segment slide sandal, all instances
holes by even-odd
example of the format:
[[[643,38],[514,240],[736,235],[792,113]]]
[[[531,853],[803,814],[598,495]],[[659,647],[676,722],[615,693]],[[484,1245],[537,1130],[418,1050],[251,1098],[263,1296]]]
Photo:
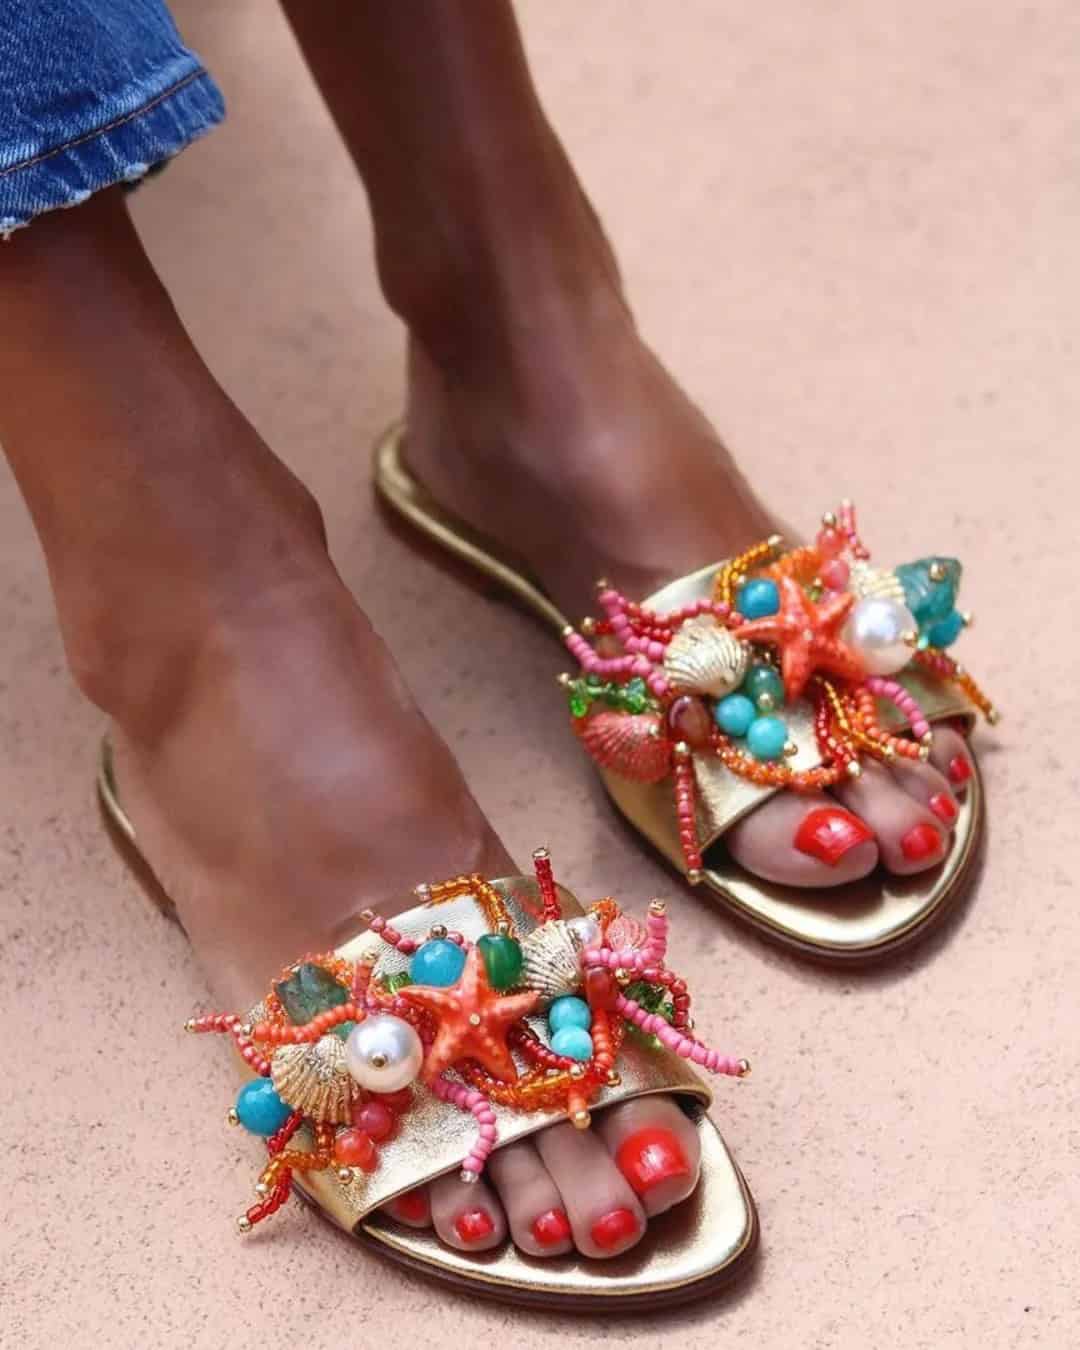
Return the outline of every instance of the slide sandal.
[[[245,1013],[192,1018],[189,1031],[223,1034],[239,1054],[247,1078],[229,1118],[265,1138],[268,1156],[256,1187],[258,1199],[236,1222],[244,1233],[272,1215],[294,1190],[378,1256],[471,1295],[537,1308],[576,1311],[657,1309],[709,1295],[747,1269],[758,1244],[758,1222],[750,1191],[707,1111],[712,1092],[689,1064],[741,1078],[750,1066],[711,1051],[692,1035],[686,987],[666,968],[667,921],[662,902],[652,902],[646,921],[636,920],[607,898],[585,910],[553,877],[546,850],[536,851],[536,877],[463,877],[416,889],[420,904],[388,922],[366,913],[367,930],[328,955],[307,956],[280,974],[262,1003]],[[444,1246],[431,1229],[413,1229],[378,1211],[397,1197],[458,1168],[468,1180],[479,1175],[491,1150],[564,1119],[588,1129],[593,1111],[650,1094],[673,1094],[700,1131],[701,1179],[691,1198],[651,1221],[642,1242],[621,1256],[599,1262],[574,1254],[534,1260],[509,1243],[474,1255]],[[120,799],[106,740],[98,776],[99,794],[112,832],[146,870]],[[562,998],[573,1000],[589,1045],[567,1056],[553,1049],[547,1010]],[[353,1113],[381,1101],[397,1128],[376,1143],[355,1126]],[[413,982],[417,952],[428,983]]]
[[[742,869],[723,848],[722,834],[776,791],[833,784],[860,773],[864,760],[927,759],[934,722],[949,722],[970,730],[979,711],[992,723],[999,716],[970,676],[944,652],[967,621],[955,607],[961,564],[950,558],[931,558],[890,570],[871,567],[848,503],[826,517],[819,543],[784,553],[778,538],[673,581],[637,604],[601,583],[598,598],[602,616],[575,629],[521,562],[440,507],[408,468],[406,427],[391,426],[374,447],[374,483],[383,502],[430,541],[489,580],[550,627],[580,664],[580,677],[563,676],[574,729],[597,766],[608,794],[628,821],[693,885],[706,887],[726,910],[799,953],[833,963],[870,964],[924,937],[966,893],[977,872],[985,837],[984,792],[974,758],[947,855],[937,868],[902,877],[879,868],[864,880],[833,888],[811,890],[769,882]],[[850,625],[864,637],[862,648],[842,639]]]

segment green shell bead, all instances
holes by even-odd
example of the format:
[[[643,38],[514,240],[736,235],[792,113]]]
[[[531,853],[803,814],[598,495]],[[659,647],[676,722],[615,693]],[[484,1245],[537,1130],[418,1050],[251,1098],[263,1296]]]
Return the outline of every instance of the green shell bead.
[[[904,591],[905,601],[921,628],[945,619],[955,609],[962,573],[962,565],[957,559],[940,556],[933,556],[898,566],[893,570]]]
[[[517,940],[502,934],[486,934],[478,939],[476,944],[484,963],[490,985],[497,990],[511,989],[520,979],[523,963],[521,946]]]

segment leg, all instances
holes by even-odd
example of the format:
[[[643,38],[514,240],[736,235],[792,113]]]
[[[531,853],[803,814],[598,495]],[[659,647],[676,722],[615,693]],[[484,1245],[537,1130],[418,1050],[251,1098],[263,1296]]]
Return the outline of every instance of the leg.
[[[713,429],[677,386],[636,332],[609,244],[537,99],[508,0],[403,0],[393,5],[336,0],[316,6],[282,1],[366,184],[375,222],[380,276],[386,297],[410,328],[410,459],[438,500],[490,535],[512,542],[568,613],[579,613],[592,601],[591,581],[604,574],[630,594],[646,594],[665,580],[738,550],[777,528],[748,487]],[[745,867],[773,880],[810,887],[838,884],[869,873],[879,858],[878,844],[861,842],[834,801],[821,796],[774,799],[729,832],[729,849]],[[948,781],[932,767],[904,775],[874,774],[842,796],[875,830],[884,863],[895,872],[914,872],[941,860],[955,804]],[[963,752],[955,733],[941,732],[934,756],[941,767]],[[551,549],[549,521],[561,521],[557,549]]]
[[[103,193],[81,208],[43,218],[0,250],[0,306],[20,341],[0,349],[0,434],[43,541],[71,667],[83,690],[111,718],[120,790],[144,851],[167,888],[217,989],[230,1006],[247,1006],[271,973],[304,951],[322,950],[357,931],[357,911],[369,905],[389,914],[416,882],[476,870],[495,876],[518,871],[469,793],[450,755],[413,704],[389,656],[331,566],[315,504],[225,396],[193,348],[139,243],[117,193]],[[462,1187],[452,1180],[394,1210],[405,1222],[433,1222],[449,1243],[475,1250],[493,1244],[510,1228],[537,1251],[566,1249],[556,1214],[570,1209],[583,1244],[605,1214],[627,1210],[607,1255],[631,1245],[643,1232],[649,1207],[630,1195],[610,1149],[602,1152],[589,1200],[566,1201],[534,1146],[515,1152],[520,1185]],[[670,1204],[696,1182],[696,1137],[681,1120],[669,1130],[685,1162],[681,1176],[647,1188],[652,1206]]]

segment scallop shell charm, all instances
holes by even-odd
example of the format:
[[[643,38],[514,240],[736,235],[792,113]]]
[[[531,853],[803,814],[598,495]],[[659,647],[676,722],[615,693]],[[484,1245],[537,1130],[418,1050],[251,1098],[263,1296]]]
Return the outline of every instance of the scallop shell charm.
[[[347,1068],[345,1046],[339,1037],[327,1034],[314,1043],[285,1046],[275,1051],[271,1064],[271,1077],[275,1091],[287,1105],[320,1123],[349,1124],[351,1120],[352,1081]]]
[[[665,671],[675,691],[722,697],[737,688],[741,683],[748,665],[748,652],[746,646],[710,616],[703,616],[686,621],[667,646],[663,661]]]
[[[655,713],[629,714],[605,708],[589,716],[577,730],[589,754],[600,766],[631,780],[646,783],[660,782],[668,775],[671,762],[671,743],[664,734],[662,719]]]
[[[882,597],[897,600],[903,603],[905,599],[904,588],[894,571],[876,568],[862,560],[857,560],[851,563],[850,572],[849,589],[859,598]]]
[[[583,986],[583,976],[580,961],[581,946],[567,922],[559,920],[545,923],[521,939],[523,965],[518,987],[536,990],[541,994],[539,1007],[545,1007],[558,997],[579,992]]]

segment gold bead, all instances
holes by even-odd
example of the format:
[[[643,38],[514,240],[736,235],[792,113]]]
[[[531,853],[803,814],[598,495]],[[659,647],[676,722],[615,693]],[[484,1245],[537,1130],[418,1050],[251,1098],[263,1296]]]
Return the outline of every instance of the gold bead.
[[[822,516],[822,525],[826,528],[834,528],[837,524],[837,518],[834,512],[830,511],[826,511]]]
[[[689,758],[691,753],[689,745],[684,741],[679,741],[675,743],[674,750],[675,757],[681,760],[685,760]]]
[[[990,706],[987,710],[985,715],[987,720],[990,725],[996,725],[1002,720],[1002,713],[994,706]]]
[[[783,753],[786,758],[792,758],[798,755],[799,749],[795,741],[787,740],[783,748]]]
[[[850,760],[847,764],[847,775],[853,779],[857,779],[861,777],[863,773],[862,765],[856,760]]]
[[[666,901],[656,898],[649,903],[649,912],[655,917],[663,917],[666,913]]]
[[[441,923],[437,923],[432,925],[429,931],[429,938],[433,940],[441,940],[446,939],[448,931],[447,926]]]
[[[509,920],[499,920],[496,924],[496,933],[500,936],[509,936],[511,932],[511,926]]]
[[[975,619],[973,612],[969,611],[960,611],[960,617],[966,629],[974,625]]]
[[[240,1216],[236,1221],[237,1228],[241,1233],[245,1234],[251,1231],[252,1227],[252,1223],[246,1214]]]
[[[757,701],[758,710],[762,712],[772,712],[776,706],[776,700],[772,694],[766,691],[759,695]]]
[[[613,1069],[608,1072],[606,1079],[606,1085],[612,1088],[620,1086],[622,1082],[621,1075]]]
[[[883,756],[886,762],[894,762],[897,756],[894,747],[890,744],[885,744],[883,750]]]
[[[610,588],[610,584],[607,578],[602,577],[597,579],[595,586],[597,591],[603,591]]]
[[[692,886],[696,886],[702,883],[704,879],[704,873],[701,869],[691,868],[686,872],[686,880]]]
[[[413,889],[413,893],[422,904],[430,903],[432,895],[432,887],[427,883],[419,883]]]
[[[630,979],[629,972],[624,968],[615,968],[614,975],[616,980],[619,984],[624,986],[629,983]]]
[[[376,916],[374,911],[370,908],[366,908],[361,910],[358,917],[363,924],[368,925],[373,921]]]
[[[570,1117],[571,1122],[576,1129],[583,1130],[589,1128],[591,1121],[591,1115],[589,1111],[585,1109],[580,1109],[573,1112]]]
[[[583,635],[589,637],[595,635],[596,629],[596,622],[594,618],[590,616],[584,616],[580,623],[580,630]]]
[[[352,1168],[347,1166],[343,1166],[338,1168],[336,1173],[338,1181],[343,1184],[349,1184],[354,1178],[354,1173]]]
[[[585,1067],[580,1063],[576,1063],[571,1065],[568,1072],[571,1079],[579,1080],[585,1077]]]
[[[255,1183],[254,1189],[255,1193],[261,1197],[266,1196],[270,1190],[264,1181],[260,1180]]]
[[[188,1033],[194,1033],[196,1030],[196,1019],[190,1018],[184,1022],[184,1030]]]
[[[550,860],[550,849],[544,845],[533,850],[531,855],[534,861],[538,862]]]
[[[479,1013],[473,1012],[468,1019],[470,1026],[477,1027],[481,1025],[482,1020]]]
[[[930,564],[929,571],[929,577],[932,582],[940,583],[946,579],[947,571],[945,566],[942,562],[935,560]]]
[[[917,631],[913,630],[904,630],[900,635],[901,641],[911,647],[917,646],[919,636]]]
[[[254,1027],[251,1022],[240,1023],[237,1029],[240,1035],[246,1038],[250,1039],[254,1032]]]
[[[564,689],[569,688],[573,681],[573,677],[568,672],[561,672],[556,678],[559,685]]]
[[[567,624],[560,629],[560,636],[564,641],[575,632],[573,625]]]
[[[226,1123],[230,1126],[237,1126],[239,1123],[239,1116],[235,1107],[230,1107],[226,1114]]]
[[[768,537],[767,544],[771,551],[775,554],[779,552],[782,548],[784,543],[783,536],[779,534],[773,534]]]
[[[752,1071],[750,1062],[746,1058],[741,1058],[737,1061],[738,1075],[741,1078],[749,1076]]]
[[[459,1178],[462,1183],[469,1185],[475,1184],[479,1179],[479,1174],[468,1169],[463,1168],[459,1174]]]
[[[928,730],[920,739],[920,744],[927,746],[932,746],[934,738],[933,730]]]
[[[931,749],[929,745],[920,745],[918,753],[918,757],[921,762],[926,762],[930,760]]]

